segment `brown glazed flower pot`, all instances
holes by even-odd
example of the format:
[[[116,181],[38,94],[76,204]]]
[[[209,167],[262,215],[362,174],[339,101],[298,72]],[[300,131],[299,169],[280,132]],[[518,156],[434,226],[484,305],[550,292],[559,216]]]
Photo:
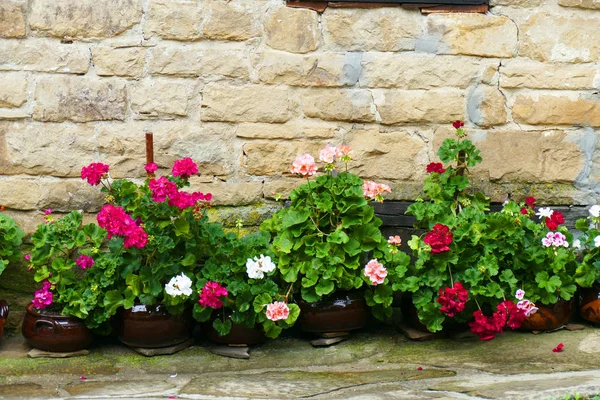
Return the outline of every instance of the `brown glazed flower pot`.
[[[339,292],[323,298],[315,303],[309,303],[301,300],[299,304],[300,310],[299,321],[301,329],[306,332],[319,333],[342,332],[347,332],[364,327],[367,321],[368,315],[368,309],[363,294],[360,292],[351,291],[353,292]]]
[[[264,332],[260,327],[249,328],[241,324],[233,323],[232,321],[232,327],[230,331],[227,335],[221,336],[218,333],[214,328],[211,320],[201,324],[202,331],[207,338],[214,343],[230,345],[251,345],[263,343],[266,339]]]
[[[600,324],[600,286],[596,285],[590,288],[580,288],[579,293],[580,307],[579,311],[582,318],[586,320],[595,324]]]
[[[548,305],[536,304],[538,311],[526,319],[521,326],[520,330],[548,331],[556,329],[568,323],[573,313],[574,305],[573,299],[567,301],[560,299],[556,304]]]
[[[186,309],[183,313],[176,315],[171,315],[163,305],[146,305],[136,304],[131,309],[125,310],[121,310],[121,323],[119,329],[119,340],[123,343],[132,347],[149,348],[158,348],[172,346],[182,343],[190,338],[193,327],[191,309]]]
[[[3,331],[8,317],[9,309],[7,302],[4,300],[0,300],[0,338],[2,337]]]
[[[55,352],[73,352],[87,348],[92,343],[92,334],[83,321],[74,317],[58,315],[43,315],[34,310],[33,304],[29,304],[26,308],[26,312],[22,327],[22,334],[26,339],[30,346],[44,351]]]

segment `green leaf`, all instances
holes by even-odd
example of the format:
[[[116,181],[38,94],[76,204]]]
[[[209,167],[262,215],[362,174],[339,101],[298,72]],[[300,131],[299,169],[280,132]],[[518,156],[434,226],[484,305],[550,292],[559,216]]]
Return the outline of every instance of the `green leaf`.
[[[327,279],[321,278],[315,288],[315,291],[318,296],[321,296],[329,294],[333,291],[335,287],[333,281]]]
[[[180,264],[183,266],[191,266],[195,264],[196,260],[196,258],[194,254],[190,252],[189,251],[181,261]]]
[[[220,336],[224,336],[228,334],[230,332],[232,325],[231,319],[227,319],[224,321],[218,318],[213,321],[213,326]]]
[[[189,223],[186,218],[182,217],[181,217],[174,220],[175,232],[176,236],[182,236],[186,237],[189,236],[190,232],[190,227]]]
[[[266,306],[272,302],[272,297],[268,294],[264,293],[257,296],[256,297],[253,302],[253,306],[255,313],[261,313],[266,307]]]
[[[292,226],[301,224],[307,221],[310,214],[308,210],[288,210],[288,211],[283,218],[282,223],[282,228],[285,229],[292,227]]]
[[[213,309],[211,308],[205,308],[196,303],[193,308],[193,317],[199,322],[203,322],[208,321],[211,317]]]

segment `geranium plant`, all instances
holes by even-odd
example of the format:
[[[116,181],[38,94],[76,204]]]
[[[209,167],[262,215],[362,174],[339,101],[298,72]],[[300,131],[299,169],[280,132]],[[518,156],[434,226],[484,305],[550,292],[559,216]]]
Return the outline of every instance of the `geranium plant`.
[[[590,287],[600,283],[600,205],[594,205],[589,208],[589,217],[579,219],[576,223],[576,228],[583,234],[573,242],[573,247],[578,257],[579,264],[575,275],[575,279],[578,284],[583,287]]]
[[[189,186],[188,178],[198,173],[197,165],[189,158],[175,161],[170,175],[155,177],[157,165],[153,163],[146,165],[147,179],[140,183],[125,179],[110,180],[108,164],[95,163],[83,168],[81,176],[92,185],[101,185],[107,201],[97,216],[98,224],[108,232],[112,262],[117,262],[119,279],[112,290],[107,293],[107,313],[114,313],[118,307],[131,308],[136,302],[147,305],[164,304],[173,315],[182,312],[186,305],[191,304],[192,294],[188,288],[192,286],[191,279],[194,275],[200,260],[211,247],[211,225],[207,221],[206,211],[212,196],[199,192],[189,192],[182,189]]]
[[[276,338],[282,330],[291,326],[295,323],[300,311],[296,304],[288,304],[289,293],[284,292],[285,288],[279,286],[278,271],[269,251],[269,235],[265,233],[255,233],[240,237],[238,232],[223,233],[217,238],[217,245],[211,255],[207,258],[203,267],[196,276],[196,283],[199,299],[194,308],[194,316],[199,322],[212,321],[212,326],[222,336],[229,333],[233,323],[240,324],[248,328],[261,327],[267,337]]]
[[[352,150],[347,146],[327,146],[320,153],[323,174],[311,179],[318,169],[313,157],[309,154],[299,156],[292,165],[291,172],[305,178],[306,182],[290,193],[290,207],[279,210],[261,225],[261,229],[273,234],[273,252],[283,280],[291,285],[293,291],[299,291],[302,299],[307,302],[314,302],[337,291],[363,290],[367,302],[376,317],[381,318],[391,315],[392,284],[402,278],[409,262],[409,257],[387,241],[380,232],[381,220],[375,216],[371,201],[383,201],[383,194],[390,191],[389,186],[363,180],[347,170],[352,157]]]
[[[14,220],[2,212],[0,212],[0,275],[10,263],[20,260],[20,247],[24,233],[22,229],[18,226]],[[4,206],[2,206],[0,211],[4,211]]]

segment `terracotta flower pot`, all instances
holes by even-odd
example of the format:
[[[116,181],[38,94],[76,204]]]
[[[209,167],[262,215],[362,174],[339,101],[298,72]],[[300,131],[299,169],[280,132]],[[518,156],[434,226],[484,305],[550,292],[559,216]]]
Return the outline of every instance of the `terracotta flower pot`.
[[[26,339],[30,346],[41,350],[53,352],[73,352],[87,348],[92,343],[92,334],[83,321],[74,317],[58,315],[49,315],[41,314],[34,310],[33,304],[29,304],[26,308],[26,312],[22,327],[22,334]]]
[[[580,310],[579,308],[580,316],[584,319],[595,324],[600,324],[600,285],[596,285],[590,288],[582,288],[579,290]]]
[[[141,305],[137,304],[128,310],[121,310],[121,321],[119,329],[119,340],[125,344],[132,347],[149,348],[156,348],[172,346],[182,343],[190,338],[193,327],[191,309],[188,309],[182,313],[177,315],[171,315],[163,305]]]
[[[553,330],[567,324],[573,314],[574,304],[573,300],[567,301],[560,299],[558,302],[552,305],[548,305],[536,304],[538,311],[526,319],[521,326],[520,330],[534,330],[538,331]]]
[[[368,309],[362,292],[352,292],[340,292],[323,298],[319,301],[312,303],[300,301],[299,306],[301,310],[299,318],[300,327],[303,331],[316,333],[347,332],[364,327],[367,321],[368,315]]]
[[[0,300],[0,338],[2,337],[3,331],[8,317],[9,309],[7,302],[4,300]]]
[[[263,330],[259,327],[249,328],[241,324],[233,323],[232,321],[232,327],[230,331],[227,335],[221,336],[218,333],[214,328],[211,321],[213,320],[202,323],[202,331],[207,338],[214,343],[230,345],[251,345],[263,343],[267,339]]]

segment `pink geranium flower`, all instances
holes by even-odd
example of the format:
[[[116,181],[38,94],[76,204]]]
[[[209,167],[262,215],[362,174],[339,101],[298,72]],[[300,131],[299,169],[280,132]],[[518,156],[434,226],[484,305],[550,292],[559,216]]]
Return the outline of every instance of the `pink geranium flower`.
[[[368,277],[373,285],[382,284],[387,276],[387,271],[383,264],[379,263],[377,259],[371,259],[366,265],[364,269],[364,276]]]
[[[81,178],[87,181],[90,185],[98,185],[103,177],[107,174],[109,170],[109,166],[105,164],[101,163],[91,163],[87,168],[86,166],[82,167],[81,174]]]
[[[390,193],[391,189],[388,185],[384,184],[380,184],[372,181],[364,181],[363,186],[363,194],[365,198],[375,199],[376,201],[383,202],[382,193]]]
[[[48,280],[44,280],[41,288],[34,293],[34,297],[32,301],[33,306],[37,309],[40,310],[44,309],[51,305],[53,301],[53,293],[49,290],[51,290],[52,284]]]
[[[169,181],[166,177],[162,176],[157,179],[151,179],[148,184],[149,188],[152,192],[152,200],[155,202],[163,202],[168,198],[166,197],[172,198],[177,192],[177,185],[173,182]]]
[[[80,257],[76,260],[76,264],[83,270],[93,267],[95,263],[92,257],[90,257],[86,255],[80,255]]]
[[[389,236],[388,241],[389,244],[393,245],[400,246],[402,242],[400,236],[398,235],[394,235],[396,236]]]
[[[145,171],[149,174],[151,174],[155,172],[158,168],[157,164],[153,162],[154,163],[150,163],[145,166]]]
[[[338,154],[338,149],[335,147],[328,145],[320,151],[319,156],[320,161],[321,161],[327,164],[330,164],[334,163],[336,158]]]
[[[309,154],[307,153],[296,158],[291,167],[291,173],[301,175],[304,177],[312,176],[316,173],[317,169],[314,158]]]
[[[216,309],[222,308],[223,304],[220,298],[228,295],[227,289],[216,282],[208,281],[203,288],[200,293],[200,298],[198,302],[201,306],[206,308],[209,307]]]
[[[198,174],[198,168],[191,158],[183,158],[183,159],[175,161],[173,166],[172,171],[173,176],[180,176],[184,179],[186,179],[193,175]]]
[[[267,305],[266,316],[269,320],[273,321],[284,320],[288,318],[289,314],[289,308],[286,303],[276,301]]]
[[[144,229],[140,226],[122,208],[109,204],[102,207],[102,208],[97,216],[98,225],[107,231],[109,240],[113,236],[117,236],[124,237],[124,246],[127,248],[133,247],[142,248],[147,244],[148,236]]]

